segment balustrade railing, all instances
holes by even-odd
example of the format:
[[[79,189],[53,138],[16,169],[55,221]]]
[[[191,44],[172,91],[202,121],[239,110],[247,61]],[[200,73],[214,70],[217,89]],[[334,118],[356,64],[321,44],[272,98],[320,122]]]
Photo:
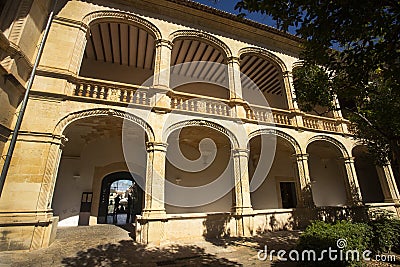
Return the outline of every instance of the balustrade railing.
[[[339,130],[337,126],[337,124],[338,124],[336,120],[331,118],[319,117],[305,114],[304,116],[303,114],[303,121],[304,127],[312,129],[323,130],[327,131],[338,132]]]
[[[251,106],[251,108],[247,110],[247,118],[253,120],[257,120],[263,122],[279,124],[284,125],[293,125],[292,117],[293,117],[289,111],[272,108],[270,108]]]
[[[151,105],[151,97],[149,89],[133,85],[96,79],[79,77],[74,79],[72,82],[75,86],[73,93],[74,96],[104,100],[116,102],[131,103],[141,105]],[[233,115],[229,104],[229,100],[203,96],[179,92],[174,92],[170,95],[171,101],[170,108],[178,110],[216,115],[229,117]],[[250,120],[255,120],[268,123],[273,123],[278,125],[297,126],[295,114],[287,110],[252,105],[246,107],[246,118]],[[305,114],[301,114],[301,118],[303,122],[303,127],[306,128],[334,132],[342,132],[341,122],[335,119]]]
[[[86,78],[79,78],[72,82],[76,85],[73,95],[78,96],[92,98],[117,102],[130,103],[145,105],[150,105],[150,99],[148,95],[147,89],[143,89],[138,87],[127,84],[111,82],[94,79]]]
[[[189,111],[216,115],[227,116],[231,116],[230,108],[227,100],[219,99],[208,97],[201,96],[178,92],[171,96],[171,108],[185,111]]]

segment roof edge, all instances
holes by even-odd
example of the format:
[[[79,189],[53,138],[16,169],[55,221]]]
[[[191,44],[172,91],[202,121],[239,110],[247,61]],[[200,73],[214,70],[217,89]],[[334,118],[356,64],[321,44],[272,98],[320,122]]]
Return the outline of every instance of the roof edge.
[[[166,1],[174,3],[202,11],[216,15],[225,18],[239,22],[247,25],[253,27],[268,31],[268,32],[273,33],[292,40],[298,42],[303,42],[303,39],[294,35],[278,29],[246,18],[242,18],[238,16],[228,12],[211,7],[200,3],[189,0],[166,0]]]

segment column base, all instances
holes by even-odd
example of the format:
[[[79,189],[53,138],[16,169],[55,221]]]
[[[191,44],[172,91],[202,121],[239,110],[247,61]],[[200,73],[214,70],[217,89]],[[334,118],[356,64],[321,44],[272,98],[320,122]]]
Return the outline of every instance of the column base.
[[[148,211],[143,211],[142,216],[137,216],[136,221],[136,241],[140,243],[145,244],[159,245],[166,239],[165,224],[167,222],[167,218],[165,210],[146,210]]]
[[[254,213],[254,211],[252,207],[233,207],[232,210],[233,216],[244,215],[253,215]]]
[[[58,222],[59,217],[53,216],[51,212],[0,212],[0,234],[2,238],[0,241],[0,251],[29,250],[34,250],[48,247],[55,239]]]
[[[167,216],[166,213],[165,209],[160,209],[162,210],[143,210],[141,218],[142,217],[144,219],[148,219],[150,220],[155,219],[159,219],[161,220],[166,219]]]
[[[252,214],[248,214],[244,215],[244,214],[237,215],[233,215],[233,216],[235,220],[235,232],[231,234],[233,234],[233,236],[238,237],[249,237],[253,236],[254,230],[254,217],[253,212]]]

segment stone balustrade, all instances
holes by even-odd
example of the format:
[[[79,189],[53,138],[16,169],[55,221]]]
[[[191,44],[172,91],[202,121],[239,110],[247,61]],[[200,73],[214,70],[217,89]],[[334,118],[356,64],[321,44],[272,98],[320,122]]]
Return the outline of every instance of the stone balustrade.
[[[148,93],[148,89],[137,86],[122,83],[106,81],[96,79],[88,78],[79,78],[72,82],[76,85],[73,95],[78,96],[111,101],[116,102],[131,103],[143,105],[150,105],[150,99]]]
[[[178,92],[174,92],[174,93],[171,97],[171,108],[174,109],[188,111],[217,115],[224,116],[231,116],[231,114],[228,100],[212,98],[213,97],[207,97],[185,93]]]
[[[132,104],[147,105],[151,105],[151,94],[148,88],[127,84],[96,79],[79,77],[80,78],[74,78],[72,82],[75,86],[73,93],[74,96]],[[229,100],[174,91],[169,96],[171,100],[170,109],[177,110],[188,112],[192,112],[229,117],[233,116]],[[246,118],[250,121],[255,121],[296,127],[297,125],[294,112],[287,110],[251,105],[246,105]],[[335,119],[307,114],[302,113],[301,117],[303,124],[303,128],[334,132],[343,132],[342,127],[339,126],[341,122]]]
[[[329,118],[316,116],[306,114],[304,115],[303,116],[303,121],[304,127],[312,129],[328,131],[335,132],[340,132],[340,130],[338,126],[337,128],[338,123],[336,119]]]
[[[293,125],[292,117],[293,117],[290,111],[272,108],[268,108],[251,105],[247,110],[247,119],[260,121],[263,122],[271,123],[283,125]]]

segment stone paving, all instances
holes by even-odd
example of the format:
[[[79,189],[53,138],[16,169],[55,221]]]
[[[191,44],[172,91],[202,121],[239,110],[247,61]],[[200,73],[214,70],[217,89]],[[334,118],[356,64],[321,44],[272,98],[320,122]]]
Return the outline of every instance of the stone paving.
[[[27,252],[0,252],[0,267],[9,266],[21,267],[30,266],[66,266],[70,267],[87,266],[202,266],[297,266],[293,263],[287,263],[276,261],[260,261],[257,257],[258,250],[266,245],[271,249],[277,250],[281,249],[290,250],[295,244],[300,233],[296,231],[281,231],[268,233],[262,236],[238,239],[214,240],[192,240],[184,242],[167,244],[159,247],[138,244],[130,237],[130,233],[133,229],[126,226],[103,225],[95,226],[67,227],[58,229],[56,240],[49,248]],[[392,266],[388,264],[384,265],[367,265],[370,266]]]

